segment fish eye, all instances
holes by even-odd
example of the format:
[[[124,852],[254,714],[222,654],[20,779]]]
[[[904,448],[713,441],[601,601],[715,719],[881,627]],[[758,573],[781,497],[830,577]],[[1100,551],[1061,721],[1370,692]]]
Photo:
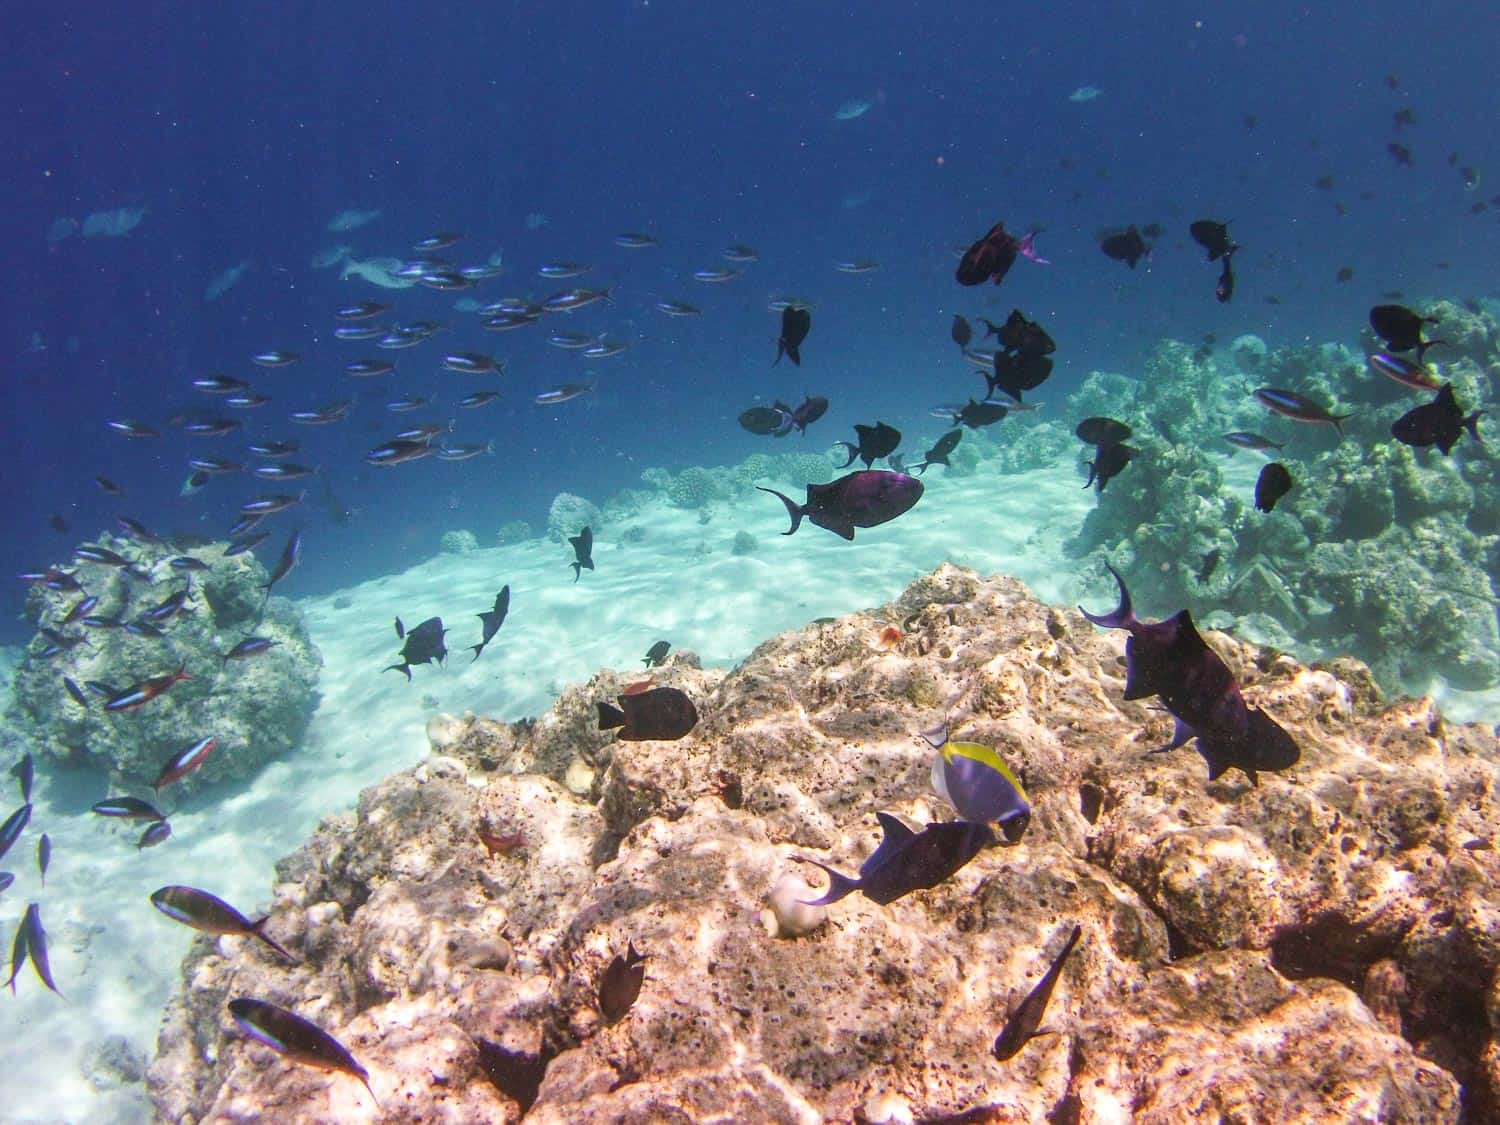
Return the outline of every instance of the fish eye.
[[[1030,823],[1031,815],[1029,811],[1008,818],[1000,824],[1006,846],[1012,846],[1020,842]]]

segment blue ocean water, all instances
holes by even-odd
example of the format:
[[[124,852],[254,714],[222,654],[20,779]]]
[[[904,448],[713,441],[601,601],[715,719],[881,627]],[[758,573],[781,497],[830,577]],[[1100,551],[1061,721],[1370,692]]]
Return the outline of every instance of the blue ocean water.
[[[817,450],[875,418],[935,435],[928,407],[982,392],[947,336],[954,312],[1002,319],[1014,306],[1043,321],[1058,341],[1057,372],[1042,398],[1059,398],[1095,367],[1133,374],[1156,341],[1258,333],[1272,344],[1354,339],[1379,292],[1466,298],[1492,285],[1500,207],[1471,210],[1500,191],[1493,59],[1498,17],[1463,6],[1374,4],[914,5],[886,3],[747,7],[661,2],[426,7],[374,2],[269,9],[175,3],[79,13],[53,8],[9,12],[1,123],[8,187],[0,228],[10,261],[0,331],[9,470],[0,574],[40,569],[126,514],[160,531],[223,536],[240,501],[280,489],[232,478],[180,497],[189,454],[242,458],[243,438],[190,439],[167,424],[183,412],[227,413],[186,385],[209,370],[246,378],[275,401],[245,417],[248,435],[301,439],[300,461],[323,468],[300,511],[276,518],[270,551],[294,525],[306,530],[305,560],[285,592],[322,593],[429,557],[444,530],[469,527],[486,543],[511,518],[542,527],[551,497],[566,489],[602,501],[651,466],[728,463],[766,446],[733,421],[752,403],[826,394],[833,408],[804,443]],[[516,333],[486,334],[444,294],[417,289],[391,294],[308,263],[321,248],[346,241],[359,258],[406,255],[419,236],[461,230],[460,263],[502,252],[507,271],[472,294],[544,296],[562,286],[534,276],[539,263],[570,258],[597,266],[581,283],[615,286],[616,301]],[[386,353],[332,339],[332,309],[351,300],[392,298],[399,318],[448,321],[448,332],[410,352]],[[959,290],[952,253],[997,222],[1043,229],[1037,247],[1052,266],[1020,262],[1000,289]],[[362,455],[408,421],[457,417],[454,441],[496,441],[496,457],[373,470]],[[1204,215],[1233,221],[1239,290],[1223,307],[1185,226]],[[777,323],[766,302],[789,294],[814,304],[803,367],[771,366]],[[1101,229],[1156,222],[1166,228],[1149,261],[1133,272],[1098,253]],[[46,237],[57,219],[144,206],[141,224],[124,237]],[[625,355],[588,366],[541,338],[556,329],[609,333],[632,344]],[[761,255],[734,283],[709,287],[690,280],[731,242],[750,243]],[[493,351],[511,366],[492,381],[439,371],[441,350]],[[288,425],[285,413],[353,396],[349,420],[313,430]],[[596,378],[595,394],[552,410],[532,404],[538,391]],[[351,381],[345,361],[395,354],[397,376]],[[124,416],[162,427],[161,439],[128,442],[105,427]],[[248,356],[271,346],[302,352],[300,365],[264,372]],[[324,229],[345,208],[379,209],[379,219],[344,235]],[[430,411],[393,416],[381,404],[400,392],[437,396]],[[204,302],[205,285],[244,260],[250,269],[220,300]],[[494,385],[503,398],[480,412],[454,411],[458,395]],[[651,307],[663,297],[700,305],[701,318],[667,319]],[[27,637],[13,583],[0,639]],[[661,246],[627,251],[611,242],[620,230],[647,230]],[[847,277],[834,262],[874,258],[878,273]],[[1398,167],[1385,146],[1409,144],[1415,165]],[[123,500],[97,491],[96,474],[122,485]],[[1410,106],[1416,123],[1396,131],[1392,114]]]

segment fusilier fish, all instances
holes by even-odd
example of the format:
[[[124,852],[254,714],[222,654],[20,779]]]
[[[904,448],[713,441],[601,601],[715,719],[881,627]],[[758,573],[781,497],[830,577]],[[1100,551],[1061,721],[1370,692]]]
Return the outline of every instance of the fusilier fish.
[[[245,1033],[291,1061],[320,1070],[341,1072],[358,1079],[375,1099],[367,1072],[339,1042],[310,1022],[288,1010],[262,1000],[241,997],[229,1001],[228,1009],[235,1022]]]
[[[1047,1032],[1041,1029],[1041,1023],[1052,994],[1068,958],[1081,937],[1082,927],[1075,925],[1065,945],[1038,983],[1019,1004],[1009,1005],[1007,1021],[992,1045],[991,1052],[998,1061],[1006,1061],[1018,1053],[1031,1039]]]
[[[207,892],[186,886],[174,885],[160,888],[150,896],[150,901],[164,915],[202,932],[222,936],[248,936],[256,938],[289,962],[297,963],[297,958],[264,933],[264,927],[270,914],[253,923],[226,902]]]

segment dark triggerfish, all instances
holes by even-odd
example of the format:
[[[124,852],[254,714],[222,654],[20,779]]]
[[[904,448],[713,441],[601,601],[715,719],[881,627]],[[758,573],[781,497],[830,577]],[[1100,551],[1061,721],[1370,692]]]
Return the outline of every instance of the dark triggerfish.
[[[375,1099],[367,1072],[339,1042],[312,1023],[283,1008],[265,1001],[249,998],[237,998],[229,1002],[228,1009],[235,1022],[245,1033],[292,1061],[325,1071],[338,1071],[359,1079]]]
[[[398,636],[404,636],[404,644],[401,652],[402,662],[389,666],[383,670],[400,670],[410,682],[412,666],[436,661],[442,664],[447,654],[444,638],[446,631],[440,617],[431,617],[410,630],[403,631],[397,618]]]
[[[590,526],[584,526],[577,536],[569,537],[569,541],[575,552],[575,561],[569,565],[575,570],[575,583],[580,579],[582,569],[594,570],[595,568],[591,555],[593,543],[593,534]]]
[[[1102,627],[1126,629],[1131,634],[1126,645],[1127,676],[1124,699],[1133,700],[1157,694],[1176,723],[1172,742],[1151,752],[1162,753],[1179,747],[1196,736],[1198,751],[1208,764],[1210,781],[1232,768],[1239,768],[1257,785],[1257,771],[1276,771],[1294,766],[1300,757],[1300,750],[1290,735],[1264,712],[1246,705],[1228,667],[1201,638],[1187,609],[1157,623],[1144,623],[1134,616],[1131,600],[1122,578],[1112,567],[1106,567],[1117,582],[1120,600],[1116,609],[1107,615],[1093,615],[1079,608],[1087,620]]]
[[[619,708],[604,702],[596,702],[600,731],[622,728],[619,737],[623,741],[668,740],[680,739],[690,732],[698,721],[698,713],[690,697],[678,688],[659,687],[618,696]]]
[[[811,322],[810,310],[806,306],[790,305],[782,310],[782,325],[777,347],[777,354],[773,366],[777,364],[784,355],[792,361],[794,365],[800,365],[800,347],[809,333]]]
[[[901,431],[878,420],[874,427],[856,423],[854,427],[858,441],[856,445],[846,442],[836,442],[835,445],[842,446],[849,451],[849,457],[838,469],[847,468],[856,459],[862,460],[868,469],[874,460],[886,457],[895,451],[901,440]]]
[[[482,623],[482,641],[470,647],[474,653],[473,660],[477,660],[488,643],[494,638],[507,616],[510,598],[510,588],[507,583],[496,596],[491,611],[477,615]]]
[[[922,496],[924,485],[918,480],[903,473],[884,470],[864,470],[851,473],[825,484],[806,485],[807,503],[800,506],[783,494],[773,489],[756,486],[782,500],[792,520],[791,528],[784,535],[794,534],[803,518],[848,540],[853,540],[855,529],[874,527],[894,519],[912,508]]]
[[[890,813],[880,812],[876,815],[883,831],[882,842],[860,867],[860,878],[852,879],[815,860],[799,857],[823,869],[830,879],[829,889],[820,899],[805,901],[803,905],[826,905],[836,902],[857,890],[879,905],[885,905],[916,890],[935,887],[956,873],[982,850],[997,843],[997,838],[988,824],[959,821],[930,823],[920,832],[915,832]]]

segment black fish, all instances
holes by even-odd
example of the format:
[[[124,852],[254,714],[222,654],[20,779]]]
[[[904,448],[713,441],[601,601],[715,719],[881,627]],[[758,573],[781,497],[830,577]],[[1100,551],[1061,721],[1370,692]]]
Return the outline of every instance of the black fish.
[[[1422,336],[1423,324],[1437,324],[1437,318],[1423,317],[1402,305],[1388,304],[1371,307],[1369,315],[1370,326],[1392,351],[1403,352],[1416,349],[1418,365],[1428,347],[1445,342],[1438,340],[1423,341]]]
[[[1234,292],[1235,280],[1231,264],[1232,255],[1225,254],[1223,261],[1220,276],[1216,284],[1215,293],[1216,298],[1219,303],[1228,303],[1232,298]]]
[[[1133,270],[1141,258],[1149,255],[1150,248],[1133,224],[1124,232],[1111,235],[1100,240],[1100,248],[1105,255],[1112,259],[1126,262]]]
[[[1444,384],[1435,399],[1402,415],[1391,427],[1392,436],[1404,444],[1417,448],[1435,446],[1446,456],[1466,429],[1476,442],[1483,443],[1477,428],[1477,421],[1485,412],[1475,410],[1466,416],[1456,401],[1451,384]]]
[[[1227,224],[1211,220],[1200,220],[1192,223],[1189,229],[1191,237],[1206,250],[1209,262],[1232,255],[1239,246],[1231,240],[1228,233]]]
[[[935,463],[951,468],[948,458],[959,443],[962,437],[962,429],[955,429],[944,434],[924,456],[923,460],[917,464],[910,467],[913,472],[923,474],[928,466]]]
[[[1015,261],[1021,248],[1020,241],[1005,232],[1003,223],[996,223],[982,238],[973,243],[963,255],[957,268],[955,276],[960,285],[975,286],[992,279],[995,285],[999,285]]]
[[[1222,557],[1222,551],[1217,547],[1204,554],[1197,576],[1197,580],[1200,585],[1206,584],[1216,569]]]
[[[517,1103],[523,1119],[537,1100],[540,1085],[550,1063],[558,1052],[557,1048],[544,1042],[537,1053],[510,1049],[501,1044],[477,1036],[474,1041],[478,1051],[479,1064],[485,1075],[500,1092]]]
[[[1096,447],[1094,460],[1087,463],[1090,472],[1083,488],[1094,486],[1097,492],[1102,493],[1108,481],[1120,473],[1128,464],[1138,451],[1122,442],[1107,442]]]
[[[493,639],[507,616],[510,597],[510,589],[507,583],[496,596],[491,611],[477,615],[482,623],[482,641],[474,646],[470,646],[474,653],[473,660],[477,660],[488,643]]]
[[[237,998],[228,1003],[229,1012],[240,1028],[252,1037],[292,1061],[325,1071],[338,1071],[359,1079],[374,1098],[367,1072],[339,1042],[310,1022],[285,1009],[264,1001],[248,998]]]
[[[1085,443],[1093,445],[1109,444],[1125,441],[1132,435],[1131,426],[1107,417],[1090,417],[1079,423],[1075,431],[1077,437]]]
[[[773,365],[777,365],[784,354],[796,365],[800,365],[800,346],[805,340],[810,330],[811,319],[809,308],[792,305],[783,310],[782,317],[781,333],[778,339],[777,355]]]
[[[42,887],[45,888],[45,877],[50,864],[51,848],[51,843],[49,835],[43,832],[38,842],[37,857],[39,874]]]
[[[394,629],[399,640],[405,637],[405,628],[399,616],[394,619]]]
[[[794,534],[803,518],[848,540],[852,540],[856,528],[874,527],[894,519],[909,510],[921,497],[924,487],[920,481],[904,473],[884,470],[860,470],[825,484],[807,484],[807,502],[800,506],[780,492],[760,486],[756,487],[782,500],[792,520],[791,528],[784,535]]]
[[[11,775],[17,778],[24,803],[30,802],[34,778],[34,761],[30,752],[26,752],[10,770]]]
[[[575,570],[575,583],[580,579],[582,569],[594,570],[595,566],[591,556],[593,541],[593,534],[590,526],[584,526],[577,536],[569,537],[569,541],[575,552],[575,561],[569,565]]]
[[[165,820],[164,815],[149,803],[141,799],[129,796],[122,796],[107,799],[92,806],[91,811],[95,814],[114,818],[160,822]]]
[[[1081,937],[1082,927],[1075,925],[1067,942],[1042,978],[1019,1004],[1012,1008],[1006,1023],[992,1045],[991,1053],[998,1061],[1005,1061],[1013,1057],[1033,1038],[1048,1033],[1041,1030],[1040,1026],[1053,991],[1068,958]]]
[[[1087,620],[1101,627],[1127,629],[1125,699],[1134,700],[1157,694],[1175,722],[1172,742],[1150,752],[1165,753],[1197,737],[1197,749],[1208,765],[1210,781],[1232,768],[1240,769],[1257,785],[1257,772],[1287,769],[1297,763],[1301,752],[1292,737],[1263,711],[1246,706],[1228,666],[1199,636],[1188,609],[1160,622],[1148,623],[1136,619],[1125,583],[1113,567],[1106,567],[1117,582],[1120,600],[1114,612],[1095,616],[1079,608]]]
[[[792,422],[790,411],[777,407],[758,406],[747,409],[738,416],[739,426],[751,433],[759,436],[784,435],[790,430]]]
[[[24,917],[22,923],[18,924],[13,942],[12,953],[11,972],[6,984],[15,995],[15,983],[21,968],[25,964],[27,953],[27,945],[26,940],[27,934]]]
[[[778,400],[773,408],[782,412],[787,416],[788,424],[775,432],[775,436],[784,436],[793,428],[804,434],[807,426],[821,418],[828,408],[829,403],[827,398],[819,396],[807,396],[801,404],[794,409]]]
[[[1009,409],[1005,404],[988,400],[977,402],[971,398],[963,408],[952,415],[954,423],[974,429],[977,429],[1000,422],[1007,416]]]
[[[440,617],[435,616],[426,620],[405,634],[405,642],[401,651],[402,662],[387,667],[382,670],[401,670],[409,681],[413,678],[410,670],[412,666],[429,663],[435,660],[440,664],[444,663],[447,653],[444,640],[445,631]]]
[[[619,708],[604,702],[596,702],[600,731],[622,728],[618,738],[625,741],[661,740],[666,741],[680,739],[690,732],[698,721],[698,713],[691,699],[678,688],[659,687],[635,693],[618,696]]]
[[[671,647],[670,641],[660,640],[650,646],[643,659],[644,666],[648,668],[662,666]]]
[[[987,374],[987,397],[992,397],[997,390],[1018,402],[1022,402],[1023,392],[1037,388],[1050,376],[1053,370],[1053,361],[1045,355],[1025,355],[1000,351],[995,354],[993,375]]]
[[[845,442],[835,442],[850,451],[849,457],[838,469],[846,468],[857,459],[862,460],[868,469],[874,460],[888,456],[895,451],[901,440],[901,432],[879,420],[873,427],[859,424],[854,425],[858,441],[855,445]]]
[[[876,815],[884,834],[881,843],[860,867],[860,878],[852,879],[815,860],[806,860],[823,869],[830,879],[829,889],[823,896],[805,905],[826,905],[836,902],[857,889],[878,905],[886,905],[916,890],[935,887],[956,873],[982,850],[998,842],[990,825],[965,821],[933,822],[917,833],[889,813],[881,812]]]
[[[1398,166],[1414,166],[1414,161],[1411,150],[1406,146],[1395,142],[1387,143],[1386,149]]]
[[[972,329],[968,322],[963,316],[955,314],[951,328],[951,339],[962,349],[966,348],[972,338]]]
[[[301,531],[294,531],[287,542],[275,568],[262,588],[266,591],[266,598],[269,598],[272,588],[290,573],[300,559],[302,543]]]
[[[1051,354],[1056,348],[1055,342],[1039,323],[1028,319],[1019,309],[1014,309],[1003,325],[998,327],[985,320],[988,329],[996,335],[1004,350],[1022,356],[1039,356]]]
[[[1354,271],[1351,267],[1345,266],[1339,269],[1336,273],[1335,278],[1336,283],[1343,284],[1353,279],[1354,275]]]
[[[1284,464],[1277,462],[1272,462],[1265,465],[1259,474],[1255,488],[1255,506],[1257,510],[1268,513],[1274,510],[1276,502],[1291,489],[1294,483],[1290,473]]]
[[[598,990],[598,1004],[601,1015],[606,1025],[614,1024],[623,1018],[638,997],[644,980],[644,955],[637,952],[632,943],[628,943],[626,953],[615,956],[602,975]]]

